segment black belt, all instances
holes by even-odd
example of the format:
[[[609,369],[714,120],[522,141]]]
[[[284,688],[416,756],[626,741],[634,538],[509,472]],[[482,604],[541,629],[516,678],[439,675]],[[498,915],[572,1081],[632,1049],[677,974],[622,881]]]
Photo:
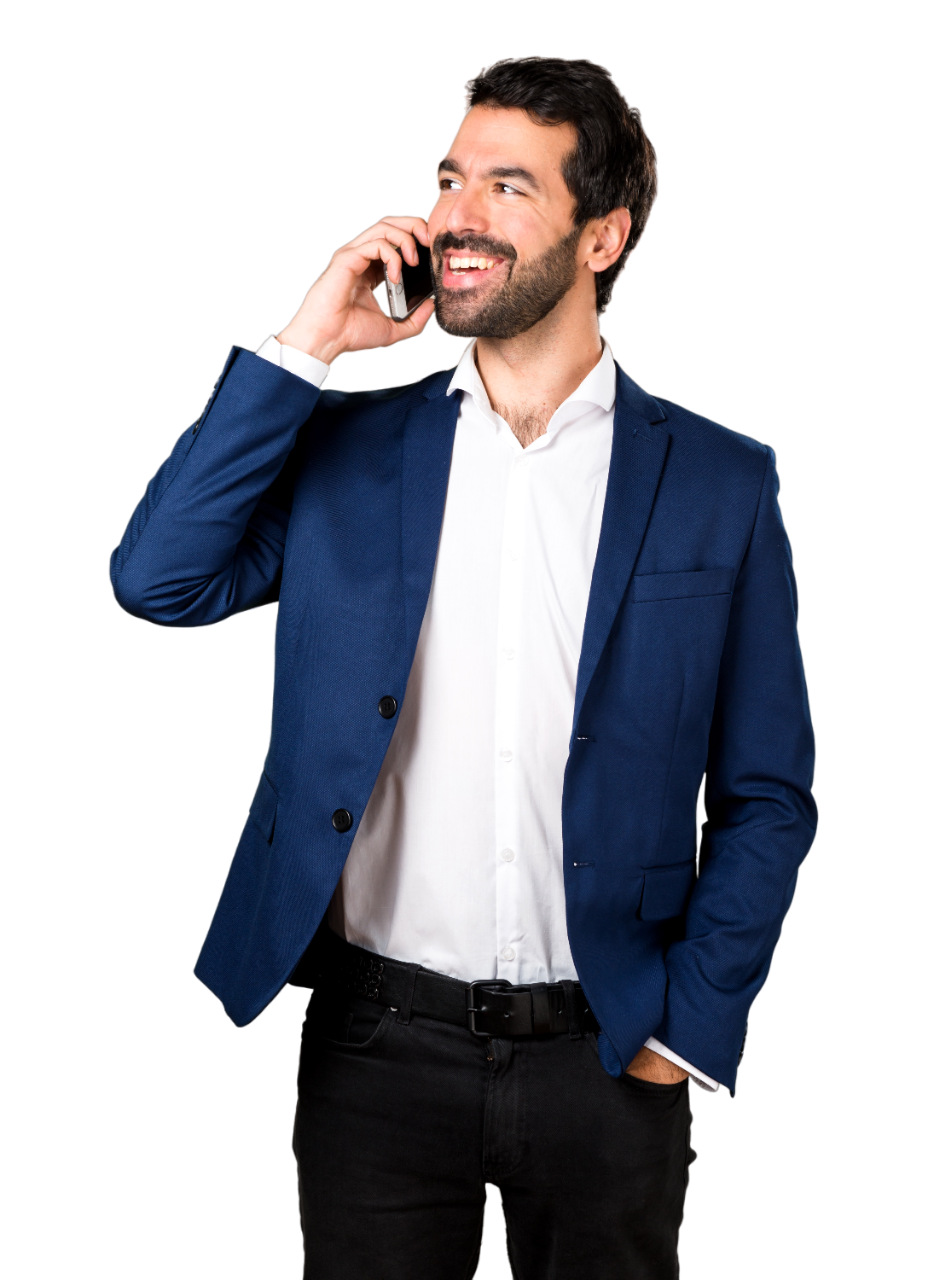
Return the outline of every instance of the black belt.
[[[557,983],[539,983],[516,986],[500,979],[467,983],[415,965],[383,957],[349,944],[324,927],[317,935],[289,980],[292,984],[319,989],[323,993],[356,996],[397,1010],[404,1023],[414,1014],[466,1027],[478,1037],[504,1037],[569,1033],[573,1035],[600,1030],[579,983],[568,980]]]

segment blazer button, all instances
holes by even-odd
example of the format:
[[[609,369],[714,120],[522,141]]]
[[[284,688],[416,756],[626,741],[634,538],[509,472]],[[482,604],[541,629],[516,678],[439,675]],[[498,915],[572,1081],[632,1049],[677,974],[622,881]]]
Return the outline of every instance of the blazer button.
[[[351,827],[353,823],[353,818],[350,812],[345,809],[337,809],[332,816],[332,824],[336,831],[340,833],[347,832]]]
[[[390,719],[396,714],[398,707],[398,701],[392,696],[388,695],[381,698],[378,703],[378,710],[381,716],[386,719]]]

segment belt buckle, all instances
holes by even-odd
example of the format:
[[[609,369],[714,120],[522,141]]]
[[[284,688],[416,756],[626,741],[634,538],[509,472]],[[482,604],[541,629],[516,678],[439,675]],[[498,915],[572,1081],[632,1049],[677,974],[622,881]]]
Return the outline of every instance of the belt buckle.
[[[494,1032],[480,1029],[477,1021],[482,1013],[489,1013],[493,1011],[482,1009],[476,1002],[478,993],[481,989],[495,992],[516,990],[508,980],[479,980],[470,983],[468,987],[468,1001],[467,1010],[469,1031],[479,1037],[490,1038]]]

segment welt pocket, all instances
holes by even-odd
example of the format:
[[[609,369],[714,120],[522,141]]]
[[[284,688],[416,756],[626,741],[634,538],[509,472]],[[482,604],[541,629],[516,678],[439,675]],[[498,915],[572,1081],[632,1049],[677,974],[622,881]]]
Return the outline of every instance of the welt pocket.
[[[733,574],[731,567],[701,570],[638,575],[632,580],[632,598],[635,603],[730,594]]]
[[[270,845],[273,837],[279,799],[276,791],[265,773],[262,773],[249,813],[250,817]]]

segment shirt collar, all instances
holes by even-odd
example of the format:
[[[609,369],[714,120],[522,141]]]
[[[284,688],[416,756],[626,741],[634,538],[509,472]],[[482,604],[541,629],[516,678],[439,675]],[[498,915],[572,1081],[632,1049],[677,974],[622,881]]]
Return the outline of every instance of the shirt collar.
[[[548,433],[552,434],[561,426],[578,416],[578,411],[568,406],[596,405],[609,414],[614,410],[616,395],[616,368],[609,344],[604,340],[601,358],[575,391],[557,409],[549,425]],[[496,418],[474,360],[475,339],[465,349],[445,394],[450,395],[459,390],[471,394],[489,417]]]

